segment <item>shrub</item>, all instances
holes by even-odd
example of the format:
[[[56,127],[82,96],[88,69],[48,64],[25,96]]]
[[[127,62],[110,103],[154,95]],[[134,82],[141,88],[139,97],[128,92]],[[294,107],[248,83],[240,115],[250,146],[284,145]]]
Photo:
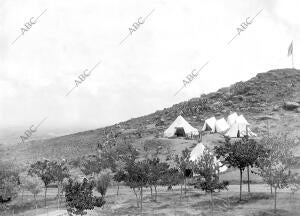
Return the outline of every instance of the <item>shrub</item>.
[[[65,189],[66,193],[65,192],[67,210],[69,214],[83,215],[86,214],[86,210],[90,210],[94,209],[94,206],[100,207],[104,205],[105,201],[102,199],[97,198],[93,196],[93,192],[94,184],[92,181],[88,181],[85,177],[82,182],[78,182],[71,179],[69,179],[67,184],[66,185]]]
[[[97,176],[95,181],[96,185],[96,190],[100,193],[102,197],[104,197],[107,191],[107,190],[111,183],[111,174],[110,170],[105,170],[101,172],[100,172],[98,176]]]

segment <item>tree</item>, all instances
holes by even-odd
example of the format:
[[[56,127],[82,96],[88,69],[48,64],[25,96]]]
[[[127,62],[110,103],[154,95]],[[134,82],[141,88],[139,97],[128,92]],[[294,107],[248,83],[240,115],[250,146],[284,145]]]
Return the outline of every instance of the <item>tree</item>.
[[[161,177],[161,185],[165,185],[168,186],[168,189],[172,189],[172,186],[174,186],[182,183],[181,178],[180,180],[181,175],[177,168],[169,168]]]
[[[274,211],[276,214],[277,202],[277,189],[281,189],[289,187],[289,184],[293,183],[296,178],[296,174],[292,174],[291,169],[295,162],[295,158],[292,151],[294,144],[289,140],[285,137],[274,136],[270,136],[263,139],[262,141],[266,146],[267,150],[264,157],[259,158],[258,163],[259,169],[257,173],[272,187],[274,187]]]
[[[4,202],[3,203],[11,201],[11,200],[17,196],[18,190],[18,173],[14,170],[14,166],[13,164],[8,162],[0,161],[0,203]]]
[[[67,210],[69,214],[83,215],[87,214],[85,210],[89,210],[94,209],[94,206],[102,207],[105,203],[104,199],[101,197],[94,197],[93,194],[94,183],[92,181],[88,181],[85,177],[82,182],[78,182],[71,179],[69,179],[67,184],[66,184],[65,188],[66,194],[65,192]]]
[[[99,173],[102,169],[101,159],[96,155],[86,155],[88,156],[84,156],[80,161],[80,165],[79,166],[81,171],[87,176],[94,176]]]
[[[175,156],[175,160],[174,160],[176,164],[178,170],[180,174],[181,184],[181,194],[180,198],[182,198],[182,189],[183,183],[185,186],[185,195],[186,193],[186,170],[190,168],[191,167],[191,163],[189,159],[190,159],[190,150],[187,148],[185,148],[180,156],[178,155]]]
[[[69,171],[65,161],[57,162],[58,161],[53,161],[51,162],[50,163],[50,167],[51,165],[53,179],[57,184],[58,189],[57,193],[58,203],[58,208],[60,208],[60,196],[62,191],[63,185],[63,183],[64,179],[68,178],[70,175],[69,176]]]
[[[42,191],[44,184],[44,182],[36,175],[26,175],[28,176],[22,175],[21,179],[20,177],[20,182],[22,186],[22,187],[28,191],[33,194],[34,199],[35,203],[35,207],[37,210],[37,204],[36,195]]]
[[[143,187],[146,187],[148,183],[149,166],[148,165],[146,160],[142,161],[137,161],[139,162],[133,161],[128,161],[126,164],[125,168],[126,176],[125,181],[126,185],[132,188],[137,200],[137,207],[140,207],[142,210],[143,196]],[[137,189],[140,193],[138,196]]]
[[[247,165],[247,178],[248,188],[248,192],[250,192],[250,176],[249,167],[254,167],[257,163],[257,162],[260,157],[264,157],[265,151],[266,151],[263,145],[259,144],[256,140],[252,139],[249,139],[248,136],[246,136],[242,138],[243,145],[245,146],[245,149],[247,157],[248,164]]]
[[[126,177],[126,176],[125,172],[121,169],[119,170],[117,170],[114,175],[113,178],[113,180],[117,182],[117,188],[118,186],[117,191],[117,197],[119,193],[119,186],[120,182],[125,181]]]
[[[218,190],[227,189],[228,182],[222,181],[224,182],[219,182],[219,175],[218,177],[219,168],[216,164],[214,155],[207,149],[205,149],[201,158],[194,163],[193,168],[194,173],[199,175],[194,176],[197,181],[195,185],[196,188],[200,188],[211,195],[211,198],[212,216],[213,214],[214,205],[213,200],[213,192],[218,189]]]
[[[49,160],[46,160],[42,161],[38,161],[30,166],[29,172],[28,170],[29,175],[36,175],[41,178],[41,179],[44,183],[45,189],[44,201],[46,207],[46,202],[47,190],[50,183],[55,181],[55,177],[53,175],[52,164]]]
[[[215,147],[215,152],[217,156],[218,160],[220,158],[224,159],[221,161],[223,164],[227,164],[230,167],[234,167],[239,169],[240,171],[240,202],[242,199],[242,176],[244,169],[248,166],[253,166],[257,160],[262,154],[263,156],[263,148],[262,146],[257,144],[254,140],[249,140],[246,138],[231,143],[230,139],[226,138],[224,143],[222,145],[218,146]]]
[[[111,171],[106,169],[106,170],[101,171],[95,179],[96,189],[101,195],[104,198],[108,188],[110,186],[111,182]]]
[[[152,195],[152,186],[154,187],[155,191],[155,199],[153,200],[157,201],[157,185],[162,184],[163,179],[161,178],[163,177],[165,173],[167,173],[169,166],[168,164],[164,162],[160,162],[160,159],[158,158],[152,158],[154,159],[149,159],[145,162],[148,164],[149,173],[148,174],[148,184],[150,185],[151,191],[151,197]]]

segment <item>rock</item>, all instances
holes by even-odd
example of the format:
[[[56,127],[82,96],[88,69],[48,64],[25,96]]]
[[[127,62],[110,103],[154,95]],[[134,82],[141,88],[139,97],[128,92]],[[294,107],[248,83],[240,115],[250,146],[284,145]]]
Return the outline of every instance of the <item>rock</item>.
[[[296,102],[284,102],[283,108],[287,110],[293,110],[300,107],[300,104]]]
[[[281,108],[277,105],[276,105],[273,107],[273,111],[277,111]]]
[[[276,120],[280,120],[278,118],[268,115],[262,115],[264,116],[259,116],[255,119],[259,120],[263,120],[261,121],[266,120],[271,120],[269,119]]]

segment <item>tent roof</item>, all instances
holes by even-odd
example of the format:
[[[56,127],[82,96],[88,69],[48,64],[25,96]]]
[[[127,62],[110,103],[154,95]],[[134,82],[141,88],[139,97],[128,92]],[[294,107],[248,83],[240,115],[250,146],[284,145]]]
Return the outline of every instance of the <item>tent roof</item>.
[[[238,116],[236,112],[235,112],[231,114],[227,117],[227,122],[229,126],[230,124],[230,126],[235,123],[236,120]]]
[[[224,118],[220,118],[222,119],[217,120],[215,126],[216,124],[216,132],[223,132],[229,129],[229,125],[227,123]]]
[[[203,155],[203,150],[204,152],[205,147],[202,143],[198,143],[193,149],[190,154],[190,161],[195,161],[200,157]]]
[[[210,131],[215,132],[215,130],[216,118],[214,116],[210,118],[206,120],[205,119],[204,127],[203,125],[202,131],[212,130]]]
[[[236,122],[240,123],[238,124],[243,124],[250,125],[243,115],[242,114],[240,115],[236,118]]]
[[[197,135],[199,134],[199,131],[195,128],[190,125],[180,114],[175,120],[169,127],[169,128],[164,131],[164,135],[165,137],[169,137],[174,136],[176,129],[176,128],[181,127],[183,128],[186,134],[190,134]]]

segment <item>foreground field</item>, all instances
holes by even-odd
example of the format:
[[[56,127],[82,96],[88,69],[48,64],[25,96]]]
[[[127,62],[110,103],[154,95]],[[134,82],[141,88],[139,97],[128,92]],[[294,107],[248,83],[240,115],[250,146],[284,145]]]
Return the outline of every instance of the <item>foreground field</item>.
[[[210,196],[199,190],[189,187],[186,195],[180,200],[180,187],[178,186],[169,191],[166,190],[166,187],[159,187],[157,201],[151,200],[150,189],[145,189],[144,194],[143,209],[136,208],[136,199],[133,192],[128,187],[120,186],[119,195],[116,195],[117,187],[114,186],[109,188],[106,198],[106,205],[102,208],[98,208],[88,212],[87,216],[108,215],[182,215],[212,215],[211,209]],[[239,189],[239,185],[231,185],[228,191],[224,191],[214,194],[214,216],[267,216],[275,215],[272,210],[274,205],[273,196],[270,194],[268,185],[256,184],[251,187],[252,192],[249,195],[246,191],[246,185],[243,185],[244,194],[242,203],[238,201]],[[23,209],[12,211],[1,215],[30,216],[36,215],[43,216],[53,216],[66,215],[65,203],[62,203],[62,207],[58,211],[55,197],[56,193],[56,189],[51,189],[48,194],[47,209],[43,208],[43,193],[39,193],[39,207],[36,212],[33,205],[29,208],[27,204],[27,210]],[[292,216],[300,216],[300,193],[291,194],[290,190],[281,190],[278,194],[278,201],[277,206],[278,210],[277,215]],[[24,202],[28,202],[33,199],[29,194],[25,194],[24,198]]]

